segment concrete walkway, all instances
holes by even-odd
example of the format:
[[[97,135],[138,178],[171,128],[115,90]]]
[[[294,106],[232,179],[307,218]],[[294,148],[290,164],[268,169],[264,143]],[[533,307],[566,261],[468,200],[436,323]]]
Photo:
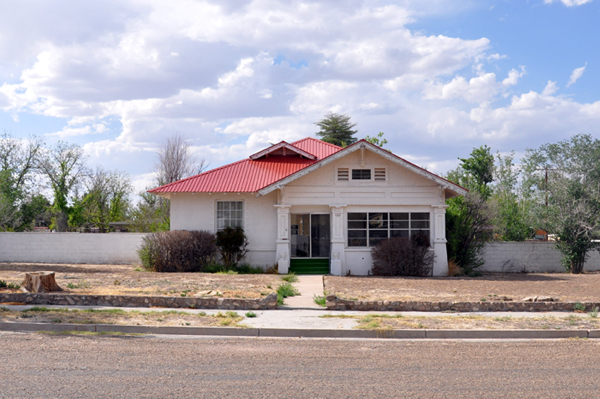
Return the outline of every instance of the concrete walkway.
[[[324,288],[323,283],[323,275],[300,275],[297,282],[292,284],[300,291],[301,296],[289,297],[284,299],[284,306],[278,306],[282,309],[321,309],[326,309],[316,304],[313,299],[315,295],[318,296],[323,296],[323,292]]]

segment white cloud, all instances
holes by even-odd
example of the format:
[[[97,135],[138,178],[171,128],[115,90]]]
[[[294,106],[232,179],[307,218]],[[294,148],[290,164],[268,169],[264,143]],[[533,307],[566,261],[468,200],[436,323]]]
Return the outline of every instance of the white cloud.
[[[580,6],[591,2],[593,0],[560,0],[566,7]],[[544,0],[545,5],[546,4],[550,4],[554,3],[559,0]]]
[[[567,87],[569,87],[577,81],[583,74],[586,68],[587,64],[587,61],[586,64],[582,67],[574,69],[566,86]]]
[[[142,183],[152,167],[153,153],[165,136],[177,132],[190,138],[194,151],[208,160],[212,167],[238,160],[276,141],[292,141],[316,133],[315,123],[329,111],[347,113],[358,126],[360,138],[384,130],[391,150],[408,155],[436,171],[455,164],[452,147],[466,153],[485,140],[506,150],[517,149],[541,139],[548,142],[574,131],[589,131],[600,115],[600,103],[582,104],[556,95],[557,84],[550,80],[545,88],[525,93],[518,89],[526,68],[514,64],[503,70],[509,57],[494,52],[487,37],[471,40],[412,31],[410,23],[425,15],[458,12],[474,2],[401,0],[397,1],[366,0],[349,2],[252,0],[236,1],[214,0],[138,0],[113,2],[113,11],[78,4],[72,12],[79,19],[71,26],[63,28],[67,3],[55,2],[56,12],[42,0],[37,0],[40,11],[31,12],[29,29],[14,23],[1,24],[0,53],[4,62],[19,65],[20,77],[0,82],[0,108],[11,115],[25,113],[64,119],[66,126],[60,130],[54,126],[48,139],[78,139],[93,162],[131,171]],[[5,41],[4,37],[22,37],[22,48]],[[4,14],[9,2],[0,5],[0,23]],[[12,6],[25,16],[26,7]]]

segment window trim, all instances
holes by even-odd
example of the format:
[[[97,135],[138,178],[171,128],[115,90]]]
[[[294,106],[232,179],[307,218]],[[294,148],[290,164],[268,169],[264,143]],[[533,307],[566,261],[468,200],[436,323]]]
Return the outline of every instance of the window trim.
[[[412,236],[413,232],[423,231],[427,231],[430,243],[432,239],[432,217],[431,212],[423,211],[419,212],[419,211],[408,212],[404,211],[390,211],[386,212],[376,211],[362,211],[358,212],[347,212],[345,220],[346,244],[346,248],[351,249],[365,249],[372,248],[375,246],[370,244],[370,231],[387,231],[387,239],[391,238],[391,231],[408,231],[408,237]],[[396,213],[404,213],[409,215],[407,221],[409,227],[405,228],[392,227],[391,215]],[[387,215],[384,222],[388,224],[386,228],[370,228],[370,214],[380,214]],[[366,245],[350,245],[350,236],[349,231],[365,231],[365,235]],[[417,219],[413,220],[412,215],[414,214],[428,214],[428,219],[427,220],[429,227],[427,228],[413,228],[412,225],[413,221],[426,221],[421,219]],[[350,228],[349,225],[352,221],[357,222],[362,221],[357,219],[350,219],[350,214],[365,214],[366,218],[364,219],[366,228]]]
[[[362,167],[352,166],[340,166],[336,168],[336,174],[335,176],[336,182],[362,182],[383,183],[388,181],[388,167],[386,166]],[[353,179],[353,170],[370,170],[370,179]],[[383,170],[384,179],[375,179],[376,171],[378,171],[380,175]],[[347,178],[340,179],[340,175],[342,175]]]
[[[218,210],[219,203],[227,202],[230,203],[234,202],[237,203],[241,203],[242,207],[241,212],[242,210],[241,220],[240,218],[241,223],[240,227],[244,230],[245,222],[245,201],[240,199],[235,200],[231,199],[222,198],[222,199],[215,199],[214,212],[214,231],[217,232],[222,231],[224,229],[219,229],[219,218],[218,214],[219,208]],[[234,226],[237,227],[239,226]]]

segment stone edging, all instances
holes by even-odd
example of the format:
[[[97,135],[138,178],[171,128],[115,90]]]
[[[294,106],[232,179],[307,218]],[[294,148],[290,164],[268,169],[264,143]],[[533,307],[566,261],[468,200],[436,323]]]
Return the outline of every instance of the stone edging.
[[[383,311],[439,311],[476,312],[496,312],[505,311],[528,312],[569,311],[573,311],[576,303],[572,302],[527,302],[505,301],[475,302],[438,302],[416,301],[361,301],[340,299],[335,294],[331,294],[326,297],[326,304],[327,310]],[[600,303],[581,303],[585,308],[586,311],[590,311],[596,307],[600,308]]]
[[[123,307],[154,307],[177,308],[219,309],[230,310],[270,310],[277,309],[277,293],[271,293],[264,298],[256,299],[223,298],[207,297],[178,297],[144,296],[102,295],[45,294],[25,293],[0,293],[0,303],[7,302],[16,302],[31,305],[54,305],[77,306],[100,306]]]

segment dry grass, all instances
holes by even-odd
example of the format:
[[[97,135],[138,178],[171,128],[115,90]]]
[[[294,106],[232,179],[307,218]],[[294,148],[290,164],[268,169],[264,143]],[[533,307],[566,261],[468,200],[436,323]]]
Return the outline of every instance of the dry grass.
[[[566,317],[496,317],[475,315],[463,316],[414,316],[404,315],[370,314],[365,316],[351,316],[343,315],[342,318],[356,318],[358,323],[357,329],[379,330],[384,329],[457,329],[538,329],[570,330],[575,329],[600,329],[600,319],[594,317],[570,315]]]
[[[561,301],[600,302],[600,273],[595,272],[576,275],[558,273],[552,274],[486,274],[480,277],[431,277],[427,278],[407,277],[347,277],[325,276],[325,290],[329,293],[335,293],[338,297],[374,301],[390,300],[395,301],[479,301],[484,298],[488,301],[501,300],[505,298],[520,301],[529,296],[549,296],[557,298]]]
[[[63,308],[53,308],[35,307],[30,310],[22,311],[14,311],[8,310],[0,311],[0,321],[47,323],[95,324],[139,325],[148,326],[223,326],[238,327],[243,317],[235,312],[220,312],[214,315],[208,315],[203,312],[194,314],[185,312],[175,311],[125,311],[120,309],[102,310],[71,310]]]
[[[0,263],[0,279],[19,284],[23,281],[25,272],[44,271],[54,271],[56,275],[56,281],[66,292],[75,294],[98,295],[208,296],[215,296],[227,298],[262,298],[275,290],[271,286],[276,288],[280,280],[277,275],[262,274],[244,275],[228,275],[201,273],[157,273],[141,271],[135,271],[138,267],[134,265],[88,265]],[[21,291],[5,289],[1,292],[19,292]]]

